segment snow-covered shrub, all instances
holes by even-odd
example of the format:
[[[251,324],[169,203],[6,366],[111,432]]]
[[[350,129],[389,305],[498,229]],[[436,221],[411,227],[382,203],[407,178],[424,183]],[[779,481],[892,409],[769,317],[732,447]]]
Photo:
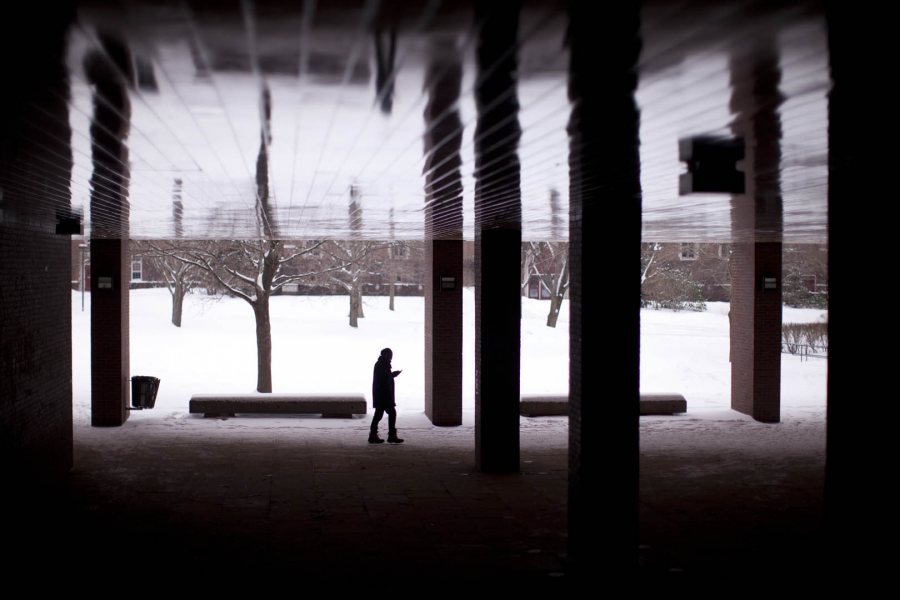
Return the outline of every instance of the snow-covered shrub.
[[[811,354],[827,354],[828,344],[827,323],[822,322],[818,323],[783,323],[782,328],[782,349],[792,354],[801,353],[804,347],[808,347]]]
[[[702,286],[691,278],[690,273],[679,268],[668,265],[658,267],[654,277],[646,279],[642,285],[641,294],[642,306],[657,309],[665,308],[677,311],[681,310],[704,311],[706,307],[702,291]]]
[[[784,304],[788,306],[800,308],[827,308],[827,295],[823,293],[815,292],[810,291],[807,287],[802,273],[800,269],[795,267],[786,267],[783,274],[782,291],[782,299]]]

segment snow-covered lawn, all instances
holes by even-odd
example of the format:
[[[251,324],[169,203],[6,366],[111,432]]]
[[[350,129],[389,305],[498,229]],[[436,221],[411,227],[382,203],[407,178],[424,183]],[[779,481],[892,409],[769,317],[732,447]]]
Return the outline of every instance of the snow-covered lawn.
[[[394,351],[394,368],[404,369],[397,381],[398,408],[409,416],[423,411],[423,297],[397,297],[395,312],[388,311],[387,297],[366,297],[364,303],[366,317],[355,330],[347,325],[348,299],[343,296],[321,297],[285,296],[272,298],[274,392],[358,392],[370,395],[372,367],[381,348],[389,345]],[[131,291],[131,373],[160,377],[161,383],[155,410],[132,413],[131,419],[178,419],[187,415],[189,397],[194,393],[253,392],[256,384],[255,332],[252,311],[245,302],[230,298],[212,300],[201,294],[190,294],[185,301],[183,325],[180,329],[170,325],[170,296],[164,288]],[[642,310],[641,388],[643,392],[680,392],[688,398],[689,414],[679,417],[660,417],[667,422],[706,420],[745,420],[744,416],[729,410],[728,304],[712,302],[705,313]],[[522,393],[566,393],[568,384],[568,311],[565,303],[556,329],[545,327],[548,302],[522,299]],[[824,421],[826,363],[822,358],[803,361],[798,357],[783,354],[782,399],[784,421]],[[87,424],[90,412],[90,363],[89,340],[90,293],[83,313],[79,294],[73,291],[74,408],[76,424]],[[474,408],[474,294],[465,289],[464,388],[463,406],[466,423],[472,423]],[[785,309],[785,322],[815,321],[824,318],[824,311]]]

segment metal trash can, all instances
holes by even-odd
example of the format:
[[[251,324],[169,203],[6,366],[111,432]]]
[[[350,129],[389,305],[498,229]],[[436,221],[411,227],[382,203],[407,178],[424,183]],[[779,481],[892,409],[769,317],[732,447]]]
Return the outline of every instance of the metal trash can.
[[[132,388],[131,393],[131,398],[132,408],[140,410],[154,408],[155,402],[160,380],[158,378],[150,376],[133,376],[131,379]]]

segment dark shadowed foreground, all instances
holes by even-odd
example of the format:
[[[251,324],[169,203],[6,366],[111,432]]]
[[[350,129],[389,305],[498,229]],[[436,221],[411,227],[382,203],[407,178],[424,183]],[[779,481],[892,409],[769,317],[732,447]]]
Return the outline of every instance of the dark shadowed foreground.
[[[485,475],[474,470],[473,427],[435,428],[417,413],[404,413],[406,445],[367,445],[368,419],[266,418],[204,419],[189,416],[134,420],[115,430],[76,426],[76,464],[64,487],[33,497],[38,488],[18,487],[16,498],[26,498],[11,522],[20,563],[6,566],[32,570],[52,562],[56,570],[76,580],[101,571],[104,580],[163,582],[167,577],[197,574],[194,584],[240,582],[314,579],[345,583],[385,577],[400,584],[424,578],[451,582],[482,578],[551,581],[568,579],[565,557],[567,421],[561,417],[522,419],[522,472],[518,475]],[[760,567],[797,579],[817,569],[816,542],[820,524],[823,459],[820,424],[798,423],[769,426],[742,419],[719,421],[656,419],[642,421],[641,504],[641,578],[646,581],[685,576],[740,576]],[[777,459],[772,443],[791,438],[787,452]]]

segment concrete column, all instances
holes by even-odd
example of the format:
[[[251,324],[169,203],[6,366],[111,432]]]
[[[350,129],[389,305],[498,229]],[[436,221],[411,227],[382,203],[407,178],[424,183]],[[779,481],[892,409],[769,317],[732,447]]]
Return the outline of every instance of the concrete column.
[[[475,331],[476,464],[483,472],[512,473],[519,471],[520,327],[521,300],[519,276],[521,260],[521,209],[520,166],[517,152],[521,131],[517,116],[519,107],[516,90],[518,15],[518,3],[494,3],[483,1],[476,4],[476,19],[480,27],[477,50],[477,82],[475,92],[478,116],[475,134],[476,185],[475,192]]]
[[[638,3],[615,5],[575,2],[570,5],[569,47],[570,51],[569,92],[572,109],[569,125],[570,207],[570,378],[568,531],[569,556],[573,573],[594,577],[599,573],[610,581],[625,581],[638,567],[638,457],[640,302],[640,281],[636,267],[640,252],[641,230],[641,201],[639,143],[639,113],[634,97],[637,81],[636,64],[640,50]],[[601,361],[596,360],[598,346],[616,349]],[[621,260],[608,260],[609,247],[617,247]]]
[[[736,135],[744,139],[746,147],[744,170],[746,174],[746,194],[732,197],[732,279],[730,317],[730,338],[732,370],[731,408],[764,422],[778,422],[780,418],[781,314],[782,300],[782,241],[783,215],[780,185],[781,129],[778,111],[782,98],[779,91],[780,71],[774,42],[761,39],[747,56],[735,56],[731,62],[733,95],[730,108],[736,113],[732,128]]]
[[[463,221],[460,147],[462,139],[462,125],[458,109],[462,72],[458,51],[453,39],[432,43],[425,83],[429,99],[424,112],[426,132],[424,138],[426,207],[425,211],[426,249],[425,323],[425,413],[435,425],[456,426],[462,423],[463,253],[462,231]]]
[[[129,221],[128,191],[129,179],[127,138],[130,120],[130,106],[128,88],[133,80],[128,50],[123,44],[105,35],[100,35],[103,50],[92,50],[84,59],[85,72],[94,88],[94,112],[91,127],[93,172],[91,182],[91,292],[92,426],[118,426],[127,421],[130,385],[129,342],[129,303],[130,257],[128,249]]]

